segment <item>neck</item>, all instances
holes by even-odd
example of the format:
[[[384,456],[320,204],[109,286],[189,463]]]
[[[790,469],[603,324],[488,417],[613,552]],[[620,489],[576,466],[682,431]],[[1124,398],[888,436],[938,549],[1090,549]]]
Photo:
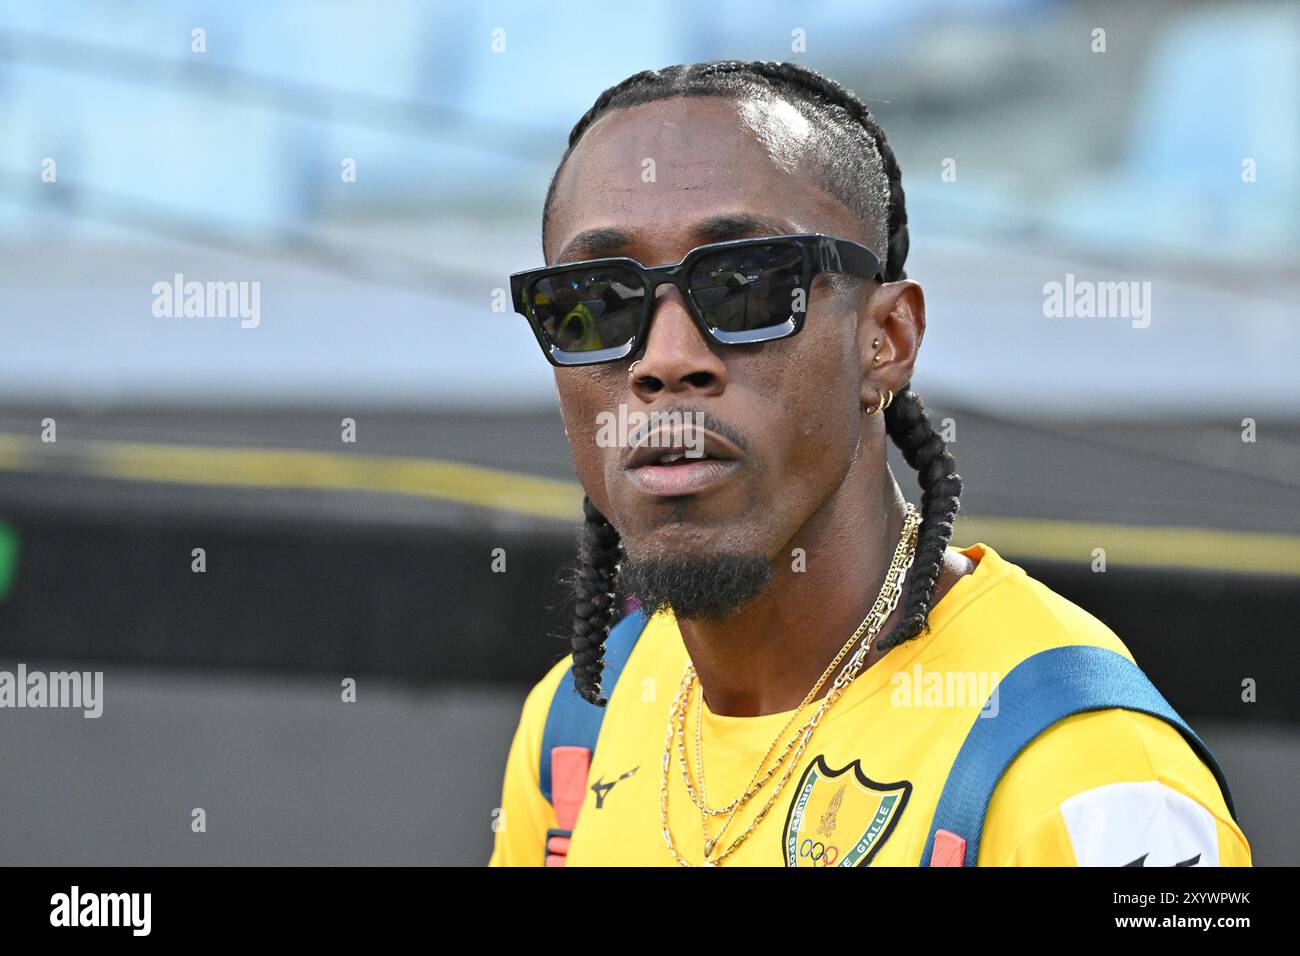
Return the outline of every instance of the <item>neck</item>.
[[[888,469],[873,476],[867,473],[863,456],[859,457],[834,495],[815,512],[774,560],[774,574],[768,589],[726,620],[680,620],[678,624],[711,712],[730,716],[758,716],[796,709],[875,603],[902,531],[906,502]],[[806,553],[805,569],[795,572],[789,551],[797,546]],[[901,604],[878,631],[885,635],[902,611]],[[873,648],[866,661],[868,666],[881,656]],[[833,673],[820,692],[825,693],[835,677]]]

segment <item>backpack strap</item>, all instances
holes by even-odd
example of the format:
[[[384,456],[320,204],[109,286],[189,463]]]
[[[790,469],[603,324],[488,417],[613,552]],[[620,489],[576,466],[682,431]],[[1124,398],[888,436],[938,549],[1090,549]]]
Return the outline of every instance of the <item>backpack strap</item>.
[[[997,699],[997,717],[977,717],[954,762],[941,793],[921,860],[923,866],[975,866],[986,813],[996,785],[1018,754],[1039,735],[1060,720],[1081,712],[1119,708],[1150,714],[1175,726],[1213,773],[1221,789],[1229,812],[1237,817],[1225,776],[1208,748],[1164,698],[1137,665],[1119,653],[1097,646],[1071,645],[1044,650],[1022,661],[998,684],[989,700]]]
[[[606,710],[588,702],[578,695],[572,671],[568,669],[560,680],[552,699],[543,731],[539,764],[539,789],[556,810],[558,828],[547,831],[546,866],[563,866],[570,838],[586,793],[588,772]],[[624,617],[610,631],[604,643],[604,666],[602,686],[606,699],[611,699],[617,682],[648,621],[648,616],[640,608]]]

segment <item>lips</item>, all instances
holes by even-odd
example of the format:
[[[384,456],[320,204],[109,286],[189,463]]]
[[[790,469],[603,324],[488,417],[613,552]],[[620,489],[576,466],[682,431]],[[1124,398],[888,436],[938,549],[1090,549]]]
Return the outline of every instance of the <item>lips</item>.
[[[648,434],[644,440],[630,451],[625,464],[626,474],[641,491],[654,497],[675,497],[700,493],[722,483],[739,469],[741,452],[734,444],[713,432],[702,429],[696,433],[703,437],[703,455],[699,454],[699,442],[692,442],[693,448],[687,448],[680,435],[662,428]]]
[[[660,464],[663,459],[676,457],[698,462],[704,460],[735,461],[741,457],[740,451],[733,443],[706,429],[692,428],[692,435],[703,438],[702,456],[698,448],[689,448],[682,435],[683,427],[673,428],[662,426],[647,434],[636,446],[630,449],[624,466],[629,469]],[[699,446],[700,442],[696,441],[692,445]]]

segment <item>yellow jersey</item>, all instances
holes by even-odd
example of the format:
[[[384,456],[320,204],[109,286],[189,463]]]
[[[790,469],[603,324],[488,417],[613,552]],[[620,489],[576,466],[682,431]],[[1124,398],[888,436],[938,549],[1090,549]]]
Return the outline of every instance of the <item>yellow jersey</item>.
[[[919,865],[947,774],[973,722],[997,703],[990,692],[1017,664],[1040,651],[1064,645],[1094,645],[1133,657],[1105,624],[1034,579],[981,542],[961,551],[977,563],[930,611],[928,633],[895,647],[857,676],[821,721],[796,765],[781,768],[735,815],[712,854],[715,858],[748,828],[749,833],[722,865],[759,866]],[[1011,764],[993,792],[978,849],[978,865],[1250,866],[1250,846],[1228,810],[1215,776],[1174,726],[1137,710],[1107,709],[1067,716],[1032,741]],[[662,768],[670,709],[689,659],[673,616],[663,611],[650,618],[610,696],[567,855],[568,866],[672,866],[661,822]],[[491,866],[543,866],[548,830],[558,828],[555,811],[538,786],[541,742],[550,702],[572,659],[565,657],[528,694],[508,757]],[[744,718],[712,714],[696,690],[686,728],[687,768],[695,779],[695,718],[699,706],[707,805],[724,806],[747,788],[761,759],[795,712]],[[679,855],[696,866],[705,862],[703,813],[691,802],[675,745],[670,756],[667,791],[669,829]],[[727,817],[710,816],[711,839]]]

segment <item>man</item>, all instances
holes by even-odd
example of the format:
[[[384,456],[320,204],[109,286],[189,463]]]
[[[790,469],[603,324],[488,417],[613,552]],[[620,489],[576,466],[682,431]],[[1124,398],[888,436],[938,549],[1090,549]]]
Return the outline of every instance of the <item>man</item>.
[[[575,590],[573,649],[529,694],[508,760],[493,865],[1249,865],[1249,851],[1208,753],[1134,668],[1127,648],[1098,620],[1028,576],[986,544],[949,548],[962,482],[910,383],[926,324],[922,289],[904,275],[908,238],[900,170],[883,133],[859,98],[827,78],[795,64],[724,62],[641,73],[604,92],[574,129],[544,205],[542,241],[547,267],[511,277],[515,301],[550,361],[578,475],[587,495]],[[923,488],[919,511],[908,505],[886,463],[886,438],[899,447]],[[618,416],[641,423],[613,442],[607,425]],[[641,603],[610,631],[620,596]]]

